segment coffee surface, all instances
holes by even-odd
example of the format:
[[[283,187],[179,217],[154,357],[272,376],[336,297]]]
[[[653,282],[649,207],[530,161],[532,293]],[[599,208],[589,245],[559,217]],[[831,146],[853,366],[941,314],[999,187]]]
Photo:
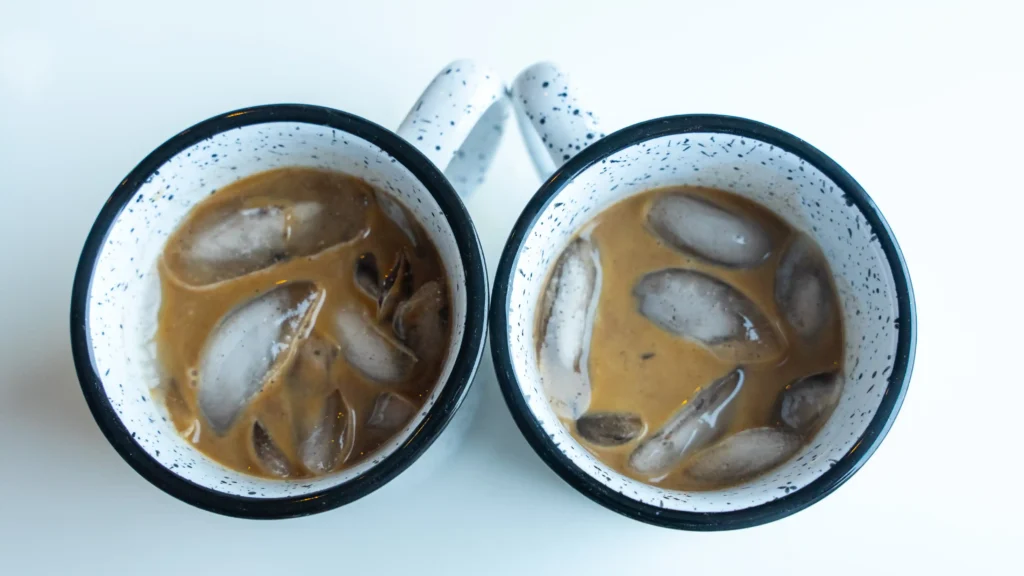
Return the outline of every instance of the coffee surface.
[[[838,401],[842,388],[843,335],[838,300],[825,259],[814,242],[759,204],[720,190],[690,187],[655,189],[621,201],[600,213],[557,259],[549,275],[537,319],[537,351],[542,383],[554,410],[579,443],[620,474],[663,487],[680,490],[713,490],[740,483],[780,465],[816,434]]]
[[[165,376],[159,392],[171,419],[185,440],[222,465],[256,476],[302,478],[344,469],[363,461],[397,433],[420,411],[437,383],[450,343],[449,288],[440,257],[423,229],[398,201],[362,180],[341,173],[307,168],[284,168],[257,174],[229,185],[197,204],[168,240],[159,263],[162,294],[156,338],[157,355]]]

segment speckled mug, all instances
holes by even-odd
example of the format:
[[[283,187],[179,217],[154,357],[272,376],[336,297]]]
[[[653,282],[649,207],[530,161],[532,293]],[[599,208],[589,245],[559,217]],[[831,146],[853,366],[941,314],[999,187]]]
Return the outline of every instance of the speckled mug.
[[[753,526],[785,517],[813,504],[835,490],[864,464],[889,430],[903,400],[911,374],[916,342],[915,304],[909,274],[895,237],[878,209],[862,187],[836,163],[809,144],[781,130],[747,119],[708,115],[682,115],[646,121],[604,136],[593,112],[582,106],[568,78],[550,63],[529,67],[515,80],[511,98],[538,171],[548,179],[527,205],[505,246],[496,275],[490,323],[491,350],[504,397],[521,431],[541,458],[570,485],[603,506],[637,520],[672,528],[691,530],[724,530]],[[545,278],[554,260],[585,223],[613,203],[652,188],[670,185],[701,185],[732,191],[768,207],[796,228],[815,238],[825,253],[835,277],[844,318],[846,384],[838,406],[820,433],[792,459],[773,471],[736,487],[714,492],[686,492],[663,489],[627,478],[600,462],[568,433],[550,408],[540,384],[536,359],[535,316]]]
[[[340,506],[376,490],[406,469],[441,435],[466,396],[478,366],[483,348],[488,291],[485,265],[477,234],[458,193],[468,194],[483,177],[499,141],[508,112],[504,85],[493,73],[467,60],[446,66],[425,91],[396,133],[351,114],[323,107],[285,104],[242,109],[206,120],[178,134],[151,153],[118,185],[99,215],[85,243],[73,285],[71,309],[72,350],[83,393],[99,427],[116,450],[139,473],[166,493],[206,510],[239,517],[276,518],[311,514]],[[154,402],[149,391],[159,384],[153,340],[161,294],[156,263],[167,237],[195,204],[216,190],[253,173],[284,166],[322,167],[353,174],[391,192],[416,217],[439,250],[452,290],[453,335],[439,384],[415,418],[374,456],[352,468],[320,478],[299,480],[266,480],[233,471],[204,456],[176,432],[160,402]],[[437,444],[456,444],[461,435],[454,424]],[[446,452],[436,445],[432,453]]]

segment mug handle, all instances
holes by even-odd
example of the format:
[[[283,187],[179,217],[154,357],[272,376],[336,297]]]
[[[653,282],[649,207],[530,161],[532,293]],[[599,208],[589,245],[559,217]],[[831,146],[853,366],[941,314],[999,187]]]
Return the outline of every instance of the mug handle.
[[[493,159],[508,117],[508,105],[505,86],[496,74],[487,68],[470,60],[457,60],[442,69],[425,90],[398,129],[397,134],[416,147],[442,171],[460,195],[466,197],[482,182],[485,174]]]
[[[597,116],[589,109],[582,106],[577,91],[566,74],[551,62],[541,62],[528,67],[519,74],[513,83],[511,95],[520,127],[536,169],[542,179],[546,179],[556,170],[583,149],[604,136]]]

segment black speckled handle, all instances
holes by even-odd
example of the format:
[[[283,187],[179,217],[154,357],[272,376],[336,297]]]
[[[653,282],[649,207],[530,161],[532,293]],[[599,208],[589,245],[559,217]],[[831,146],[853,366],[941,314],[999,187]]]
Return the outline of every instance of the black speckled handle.
[[[554,171],[580,151],[605,135],[594,112],[583,106],[576,90],[568,76],[552,63],[542,62],[528,67],[519,74],[513,84],[511,96],[526,143],[537,170],[542,179],[549,177]]]
[[[482,182],[500,141],[508,115],[507,89],[501,79],[486,67],[469,60],[458,60],[444,67],[425,90],[398,129],[398,134],[415,146],[442,170],[460,195],[467,196]]]

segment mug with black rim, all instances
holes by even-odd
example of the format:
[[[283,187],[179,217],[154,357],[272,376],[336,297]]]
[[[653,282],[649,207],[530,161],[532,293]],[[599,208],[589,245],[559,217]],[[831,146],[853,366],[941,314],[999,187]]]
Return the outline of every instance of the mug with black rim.
[[[583,106],[567,76],[552,64],[540,63],[524,70],[512,85],[512,100],[529,150],[540,175],[546,179],[518,219],[503,251],[495,277],[490,323],[491,348],[501,390],[516,423],[537,454],[566,482],[599,504],[628,517],[664,527],[698,531],[738,529],[771,522],[806,508],[834,491],[864,465],[889,430],[905,397],[912,370],[917,330],[914,298],[909,273],[896,239],[877,206],[859,184],[833,160],[809,144],[786,132],[749,119],[712,115],[679,115],[642,122],[605,136],[594,113]],[[733,488],[707,492],[673,491],[628,478],[606,466],[574,439],[553,412],[542,389],[537,366],[535,320],[545,281],[555,259],[587,222],[610,205],[644,191],[670,185],[696,185],[726,190],[756,201],[815,239],[825,254],[835,279],[843,316],[845,389],[832,415],[814,439],[784,465]]]
[[[252,518],[278,518],[304,515],[335,508],[369,494],[403,472],[441,435],[466,397],[483,352],[488,294],[486,268],[477,233],[458,194],[469,194],[482,179],[498,145],[508,113],[505,87],[496,75],[471,61],[457,61],[444,68],[422,94],[396,133],[349,113],[318,106],[287,104],[259,106],[222,114],[182,131],[152,152],[120,182],[102,209],[85,242],[74,281],[71,306],[71,332],[74,360],[84,396],[99,427],[118,453],[142,476],[169,494],[198,507],[221,514]],[[390,192],[416,218],[437,247],[452,290],[452,338],[440,380],[420,412],[370,459],[329,476],[295,481],[263,479],[233,471],[209,459],[176,432],[161,403],[149,394],[160,383],[153,344],[160,301],[160,284],[156,264],[167,237],[198,202],[221,187],[258,172],[286,166],[319,167],[352,174]],[[441,440],[457,442],[459,435],[450,430]]]

